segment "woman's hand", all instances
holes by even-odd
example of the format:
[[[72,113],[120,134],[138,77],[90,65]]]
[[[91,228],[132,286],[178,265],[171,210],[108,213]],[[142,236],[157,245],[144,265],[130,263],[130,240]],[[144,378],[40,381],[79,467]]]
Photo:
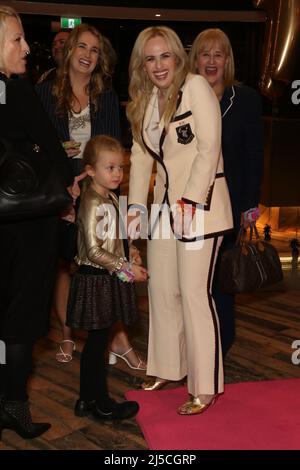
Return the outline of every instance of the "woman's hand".
[[[258,218],[259,218],[260,214],[259,208],[257,207],[254,208],[252,208],[246,211],[241,214],[241,226],[243,226],[245,230],[246,229],[249,227],[251,223],[255,223]]]
[[[137,282],[142,282],[147,281],[148,277],[149,277],[148,274],[147,270],[142,266],[140,266],[136,264],[132,264],[131,267],[131,271],[134,273],[135,277],[134,281]]]
[[[66,221],[70,223],[75,223],[76,213],[75,214],[75,209],[73,205],[71,205],[61,213],[60,217],[61,219]]]
[[[130,261],[135,264],[141,266],[142,264],[142,258],[141,258],[139,250],[134,246],[130,246],[129,250],[130,256]]]
[[[173,228],[175,236],[179,239],[189,236],[194,214],[194,210],[192,204],[182,204],[179,200],[175,206],[175,210],[173,213],[173,221],[174,219]]]
[[[81,142],[73,141],[66,141],[62,143],[62,145],[67,154],[68,158],[72,158],[76,156],[80,153],[80,150]]]
[[[82,180],[87,176],[87,174],[86,172],[82,172],[82,173],[74,178],[74,180],[73,185],[68,187],[67,189],[73,199],[73,204],[75,204],[77,197],[81,196],[80,195],[80,187],[78,183]]]

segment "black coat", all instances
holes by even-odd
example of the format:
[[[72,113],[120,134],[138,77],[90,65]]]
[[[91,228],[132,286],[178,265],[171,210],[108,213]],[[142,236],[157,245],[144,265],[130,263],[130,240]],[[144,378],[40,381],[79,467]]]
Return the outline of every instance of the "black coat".
[[[22,343],[33,340],[47,332],[52,292],[56,267],[58,243],[58,216],[36,218],[20,222],[0,223],[1,266],[0,287],[0,337]],[[11,146],[31,148],[36,144],[40,147],[39,158],[47,158],[57,167],[67,186],[71,184],[73,179],[70,170],[67,157],[58,139],[51,123],[30,83],[25,79],[8,79],[1,75],[0,79],[6,83],[6,104],[0,104],[0,139],[2,139],[1,152],[4,146],[3,139]]]
[[[232,246],[235,241],[240,225],[241,213],[251,208],[258,206],[261,180],[263,171],[263,141],[261,103],[259,94],[250,87],[242,85],[226,88],[221,101],[222,125],[222,149],[224,161],[224,171],[229,190],[234,220],[234,232],[224,236],[216,266],[213,288],[213,296],[216,306],[220,324],[221,337],[223,356],[228,351],[234,339],[235,329],[234,295],[224,294],[219,290],[217,279],[221,252]]]
[[[221,101],[222,125],[222,149],[224,161],[224,171],[229,190],[233,213],[235,229],[239,227],[241,213],[251,208],[258,206],[259,201],[260,187],[263,171],[263,138],[262,119],[261,102],[259,94],[253,89],[247,86],[241,85],[226,88]]]

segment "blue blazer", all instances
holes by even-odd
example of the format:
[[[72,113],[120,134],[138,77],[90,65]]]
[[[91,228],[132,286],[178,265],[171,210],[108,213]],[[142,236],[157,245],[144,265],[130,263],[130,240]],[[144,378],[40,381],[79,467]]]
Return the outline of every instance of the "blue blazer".
[[[98,109],[95,113],[92,106],[90,106],[91,112],[91,137],[103,134],[112,136],[120,140],[121,136],[119,114],[119,104],[117,96],[114,90],[109,89],[104,91],[99,95],[98,102]],[[46,80],[36,85],[36,90],[57,132],[59,138],[62,142],[70,140],[68,121],[68,117],[67,113],[61,117],[56,114],[55,107],[55,98],[52,94],[54,79],[50,80]]]
[[[237,230],[240,225],[240,217],[241,213],[253,207],[258,206],[263,169],[263,134],[261,100],[259,94],[253,89],[247,86],[241,85],[226,88],[220,103],[222,118],[222,150],[224,162],[224,171],[230,195],[234,220],[234,226]]]

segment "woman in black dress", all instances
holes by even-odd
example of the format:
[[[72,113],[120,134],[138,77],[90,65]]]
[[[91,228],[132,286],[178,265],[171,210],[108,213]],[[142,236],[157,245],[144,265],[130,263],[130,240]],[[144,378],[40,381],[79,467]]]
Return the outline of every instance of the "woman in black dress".
[[[0,365],[0,434],[4,428],[14,429],[22,438],[33,438],[42,434],[50,427],[50,423],[32,423],[27,394],[27,383],[32,363],[32,350],[35,340],[47,333],[58,250],[58,216],[46,216],[20,221],[0,223],[1,268],[0,293],[1,304],[0,313],[0,339],[4,342],[6,351],[6,363]],[[67,187],[73,180],[65,153],[45,112],[29,82],[25,79],[15,77],[15,74],[24,74],[29,47],[25,40],[21,20],[15,11],[8,7],[0,6],[0,65],[2,89],[6,91],[6,104],[0,105],[0,161],[7,149],[39,153],[41,159],[50,160],[64,178]]]

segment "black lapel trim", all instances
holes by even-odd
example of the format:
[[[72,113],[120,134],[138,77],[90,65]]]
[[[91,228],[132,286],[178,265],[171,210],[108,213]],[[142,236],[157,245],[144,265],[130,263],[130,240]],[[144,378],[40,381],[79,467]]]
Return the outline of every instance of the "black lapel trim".
[[[150,154],[153,158],[155,160],[160,163],[164,168],[165,166],[163,160],[159,154],[158,154],[147,145],[145,141],[142,133],[141,135],[143,143],[146,149]]]
[[[163,167],[166,176],[165,191],[163,199],[161,203],[162,206],[166,201],[168,205],[170,205],[168,196],[169,180],[168,173],[165,165],[163,161],[163,152],[162,147],[165,136],[165,130],[163,130],[160,140],[160,154],[162,155],[159,155],[150,148],[146,143],[142,133],[141,135],[143,143],[146,149],[153,158],[155,160]],[[149,235],[149,239],[153,238],[152,237],[152,234],[159,220],[161,215],[161,211],[159,211],[159,214],[152,227],[150,227]]]
[[[182,97],[183,93],[181,88],[183,87],[184,83],[185,82],[183,82],[178,92],[178,96],[176,106],[176,112],[179,107],[181,103],[182,99]]]
[[[164,155],[163,152],[163,144],[166,136],[166,132],[164,127],[162,132],[159,143],[160,157],[163,162]]]
[[[146,143],[143,136],[143,130],[144,126],[142,126],[142,130],[141,134],[142,140],[147,150],[150,154],[157,162],[161,164],[165,172],[166,177],[165,190],[164,196],[161,205],[165,203],[170,207],[170,203],[168,194],[169,184],[169,179],[167,170],[163,160],[164,156],[163,151],[163,144],[166,136],[166,132],[164,127],[161,134],[159,144],[159,149],[160,153],[159,155],[150,148]],[[152,227],[150,227],[149,235],[149,239],[151,240],[153,232],[156,226],[160,219],[161,215],[161,211],[159,211],[159,214]],[[182,91],[180,88],[178,95],[176,106],[176,110],[177,110],[182,100]],[[173,231],[173,218],[171,210],[170,212],[170,222]]]
[[[175,122],[181,120],[182,120],[190,116],[191,114],[192,116],[192,112],[190,111],[188,111],[180,115],[174,117],[171,121],[171,122]]]

